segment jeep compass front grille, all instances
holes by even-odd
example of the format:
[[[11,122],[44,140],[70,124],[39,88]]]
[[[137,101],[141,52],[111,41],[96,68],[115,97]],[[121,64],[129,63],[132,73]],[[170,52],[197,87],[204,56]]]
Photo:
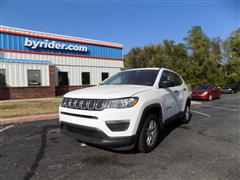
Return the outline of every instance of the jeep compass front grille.
[[[104,99],[85,99],[69,98],[64,98],[61,105],[62,107],[74,109],[87,110],[91,110],[100,111],[106,108],[107,105],[109,101]]]

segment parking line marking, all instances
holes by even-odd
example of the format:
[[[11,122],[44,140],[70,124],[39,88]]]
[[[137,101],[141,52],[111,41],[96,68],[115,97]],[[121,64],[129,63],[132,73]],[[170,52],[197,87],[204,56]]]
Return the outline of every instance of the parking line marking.
[[[223,99],[216,101],[219,102],[223,102],[231,100],[238,98],[240,97],[238,96],[234,96],[234,97]]]
[[[211,117],[211,115],[204,113],[194,110],[192,110],[190,111],[204,116]]]
[[[2,132],[14,126],[15,125],[12,125],[8,126],[2,129],[0,129],[0,132]]]
[[[229,104],[221,103],[221,105],[230,106],[240,107],[240,105],[233,104]],[[210,103],[214,105],[217,103]]]
[[[221,107],[209,105],[204,105],[202,106],[214,108],[218,109],[231,111],[236,112],[237,110],[236,109],[232,109]]]

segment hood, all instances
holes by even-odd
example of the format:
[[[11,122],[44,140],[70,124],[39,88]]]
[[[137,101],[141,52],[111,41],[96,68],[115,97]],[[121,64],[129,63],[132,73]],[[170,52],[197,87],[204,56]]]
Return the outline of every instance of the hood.
[[[230,86],[228,87],[223,87],[224,90],[231,90],[235,88]]]
[[[96,86],[88,88],[72,91],[66,94],[65,95],[64,97],[74,98],[87,99],[110,99],[117,98],[130,97],[139,93],[151,90],[154,87],[149,86],[129,85],[99,85],[101,86]]]

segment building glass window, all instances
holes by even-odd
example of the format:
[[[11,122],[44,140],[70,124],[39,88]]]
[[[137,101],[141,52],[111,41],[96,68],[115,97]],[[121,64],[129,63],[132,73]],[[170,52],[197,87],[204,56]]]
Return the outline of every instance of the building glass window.
[[[68,72],[58,72],[58,84],[59,86],[64,85],[69,85]]]
[[[103,81],[109,77],[109,73],[105,72],[102,72],[101,77],[102,75],[102,81]]]
[[[28,72],[28,85],[31,86],[40,86],[41,84],[41,74],[40,70],[30,70],[26,71]]]
[[[89,85],[90,83],[90,73],[88,72],[82,72],[82,85]]]
[[[5,70],[6,69],[0,69],[0,87],[5,87],[6,85],[6,74],[4,73],[6,73]]]

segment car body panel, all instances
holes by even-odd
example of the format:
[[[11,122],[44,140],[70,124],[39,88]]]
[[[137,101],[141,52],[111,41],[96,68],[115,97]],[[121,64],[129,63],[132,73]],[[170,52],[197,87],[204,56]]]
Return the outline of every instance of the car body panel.
[[[194,89],[193,88],[192,93],[191,95],[192,99],[207,99],[205,100],[209,99],[210,94],[213,98],[219,98],[221,95],[221,90],[218,88],[211,85],[198,85],[201,86],[209,86],[209,88],[207,89]]]
[[[170,70],[163,68],[154,68],[154,70],[159,70],[159,72],[153,85],[154,86],[130,85],[101,85],[89,88],[82,89],[74,91],[67,93],[64,97],[70,98],[89,99],[116,99],[130,97],[137,97],[138,99],[137,104],[130,108],[124,108],[120,109],[114,108],[107,108],[99,111],[93,110],[89,110],[75,109],[59,106],[59,120],[60,124],[73,124],[77,126],[83,126],[91,128],[97,129],[103,133],[110,138],[124,138],[129,137],[136,136],[139,128],[139,125],[145,110],[152,105],[159,105],[161,111],[160,113],[162,118],[161,119],[162,122],[184,111],[187,99],[191,98],[190,97],[190,92],[187,86],[181,77],[182,84],[177,86],[165,88],[159,88],[159,83],[162,72],[165,71],[176,73]],[[126,121],[130,122],[129,126],[126,130],[122,131],[111,131],[106,124],[109,121],[113,122]]]

